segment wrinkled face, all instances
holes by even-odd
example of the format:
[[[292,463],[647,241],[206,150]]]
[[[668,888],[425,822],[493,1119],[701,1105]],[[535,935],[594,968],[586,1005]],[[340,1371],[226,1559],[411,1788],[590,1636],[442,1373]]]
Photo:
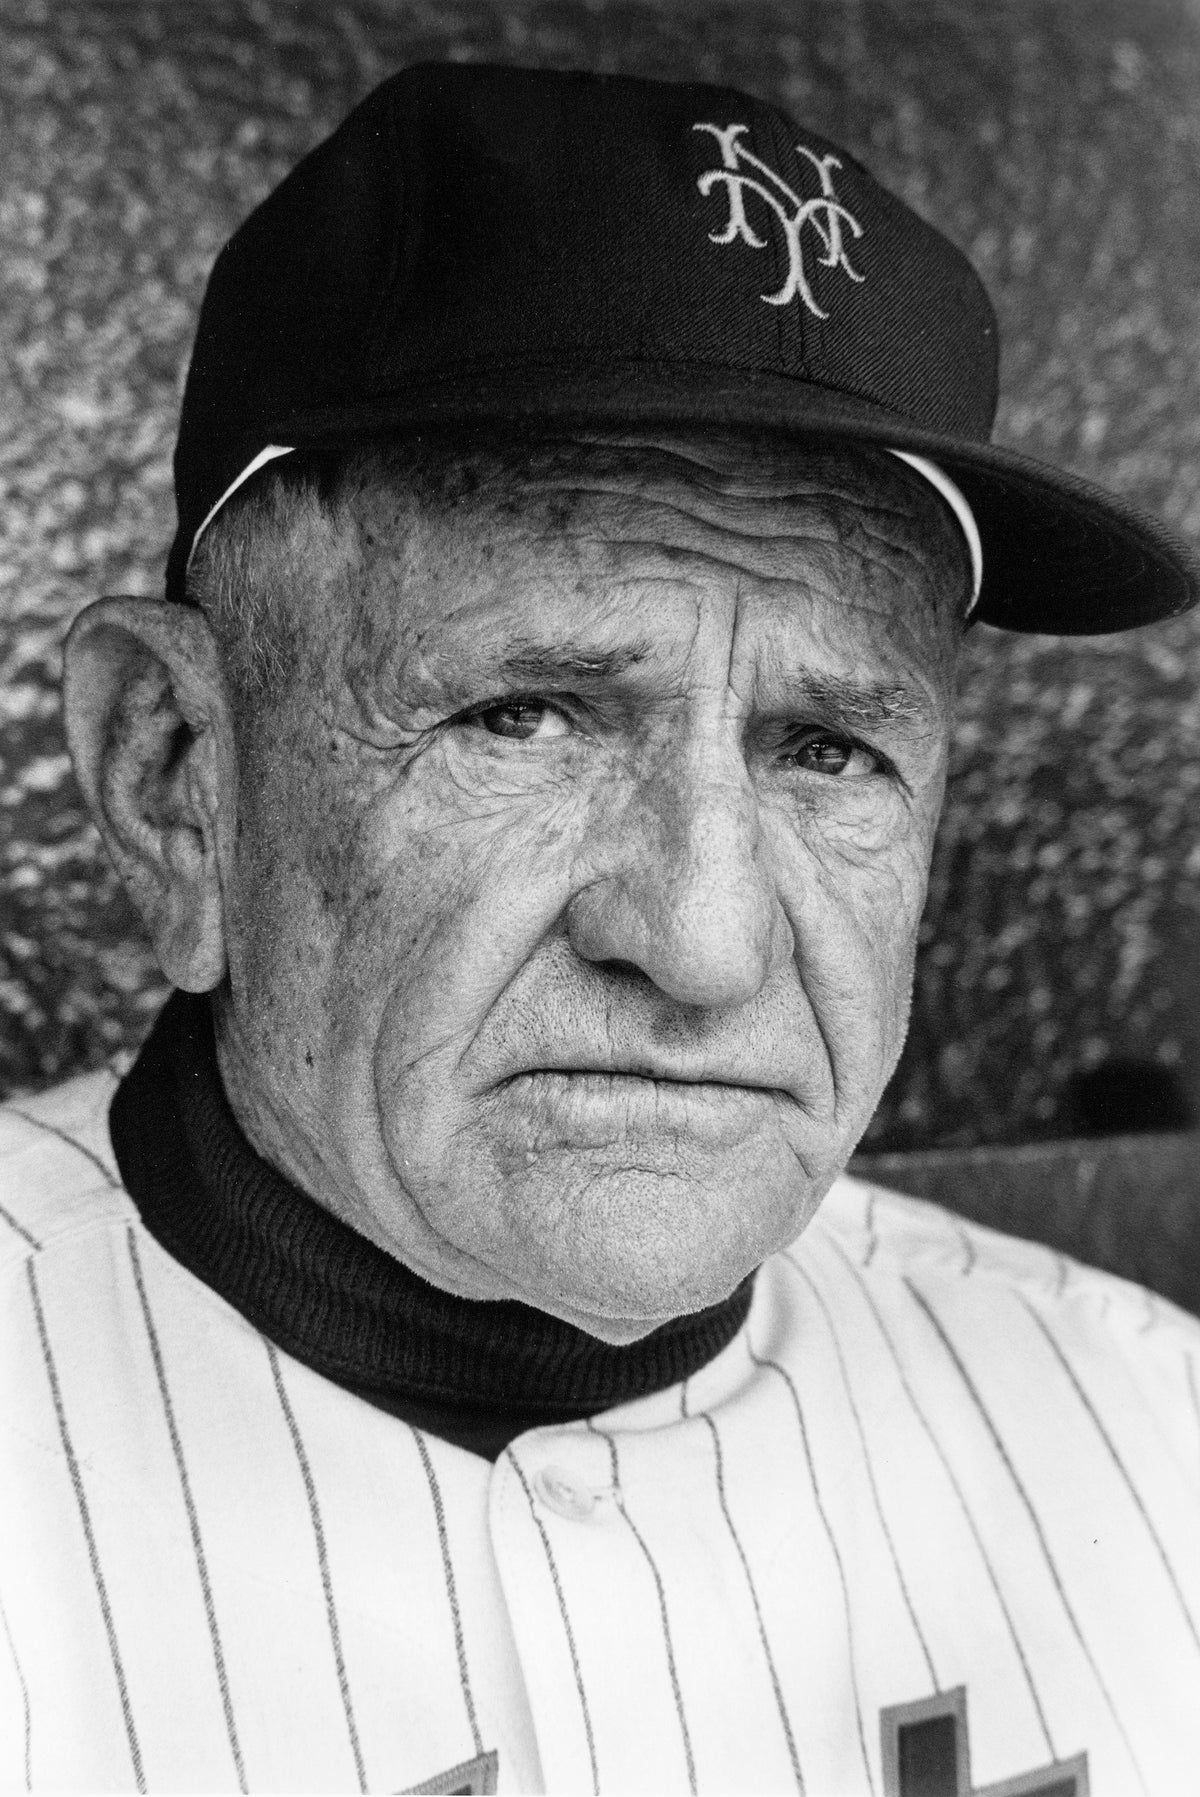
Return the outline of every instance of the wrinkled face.
[[[939,500],[890,458],[666,439],[659,445],[566,445],[531,457],[514,492],[482,483],[470,498],[420,510],[394,492],[371,490],[353,502],[357,542],[344,592],[300,617],[316,650],[307,673],[244,734],[238,806],[238,850],[226,897],[232,984],[219,1009],[222,1065],[257,1084],[260,1112],[282,1119],[292,1174],[322,1201],[436,1285],[470,1297],[517,1297],[618,1342],[718,1299],[804,1226],[867,1124],[903,1043],[917,927],[943,782],[965,552]]]

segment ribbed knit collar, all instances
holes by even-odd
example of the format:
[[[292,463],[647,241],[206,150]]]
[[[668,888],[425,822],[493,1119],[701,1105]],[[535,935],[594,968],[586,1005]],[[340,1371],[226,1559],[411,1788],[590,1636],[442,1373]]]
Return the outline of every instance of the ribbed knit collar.
[[[430,1285],[289,1183],[252,1149],[236,1123],[221,1084],[208,999],[176,992],[168,1002],[132,1069],[118,1087],[109,1116],[119,1170],[146,1226],[163,1247],[277,1345],[316,1371],[367,1400],[474,1451],[495,1457],[512,1437],[528,1428],[580,1418],[679,1383],[713,1358],[735,1336],[750,1309],[752,1278],[716,1307],[670,1321],[631,1346],[611,1347],[571,1325],[518,1302],[461,1300]]]

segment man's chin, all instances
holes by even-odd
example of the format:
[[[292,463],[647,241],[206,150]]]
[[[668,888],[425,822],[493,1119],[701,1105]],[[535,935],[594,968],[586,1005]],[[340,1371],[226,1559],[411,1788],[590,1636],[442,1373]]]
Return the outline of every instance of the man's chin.
[[[735,1278],[705,1287],[697,1297],[684,1300],[677,1286],[673,1291],[659,1294],[657,1305],[653,1304],[648,1293],[627,1300],[634,1307],[627,1313],[616,1307],[621,1302],[610,1294],[602,1301],[607,1308],[598,1307],[599,1301],[589,1294],[561,1293],[547,1289],[527,1290],[512,1293],[525,1305],[553,1317],[610,1346],[629,1346],[683,1316],[694,1314],[726,1300],[754,1267],[749,1267]]]
[[[522,1261],[507,1261],[507,1271],[523,1302],[570,1322],[599,1339],[614,1344],[634,1341],[675,1318],[699,1312],[725,1300],[773,1252],[795,1239],[815,1210],[819,1195],[791,1190],[777,1193],[771,1203],[765,1190],[697,1188],[682,1178],[668,1181],[646,1170],[614,1182],[615,1190],[603,1195],[594,1186],[572,1210],[569,1226],[533,1242],[526,1233],[526,1254]]]
[[[648,1319],[628,1319],[597,1316],[564,1308],[547,1310],[547,1314],[573,1326],[583,1333],[608,1346],[622,1347],[631,1345],[643,1339],[667,1322],[674,1320],[674,1314]]]
[[[426,1279],[466,1298],[518,1300],[613,1344],[636,1341],[668,1321],[719,1304],[770,1255],[800,1234],[832,1180],[829,1142],[790,1143],[779,1126],[778,1105],[715,1099],[708,1131],[678,1129],[641,1119],[642,1129],[606,1129],[608,1096],[573,1088],[569,1118],[554,1093],[555,1131],[515,1129],[510,1108],[440,1137],[423,1155],[419,1138],[389,1143],[397,1171],[403,1166],[408,1203],[422,1225],[407,1245],[418,1248],[421,1266],[400,1252]],[[690,1111],[708,1100],[685,1100]]]

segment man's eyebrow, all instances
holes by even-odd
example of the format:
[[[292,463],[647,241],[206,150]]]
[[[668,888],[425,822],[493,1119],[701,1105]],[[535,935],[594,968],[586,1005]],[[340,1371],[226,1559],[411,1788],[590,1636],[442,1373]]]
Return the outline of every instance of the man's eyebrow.
[[[813,709],[860,728],[876,728],[890,723],[928,723],[932,708],[924,693],[903,684],[854,680],[836,674],[804,671],[788,677],[785,687],[788,709]],[[616,678],[653,656],[653,644],[644,638],[618,649],[602,649],[583,644],[526,642],[513,646],[499,663],[500,673],[506,680],[550,685],[577,680],[600,680]]]
[[[603,650],[582,645],[525,643],[516,647],[503,657],[499,669],[505,678],[516,681],[553,682],[567,680],[599,680],[615,678],[647,659],[652,653],[651,645],[643,639],[620,649]]]
[[[831,674],[806,672],[792,677],[786,682],[789,707],[811,707],[837,716],[841,720],[867,729],[891,723],[925,723],[930,720],[933,708],[923,692],[902,684],[858,681]]]

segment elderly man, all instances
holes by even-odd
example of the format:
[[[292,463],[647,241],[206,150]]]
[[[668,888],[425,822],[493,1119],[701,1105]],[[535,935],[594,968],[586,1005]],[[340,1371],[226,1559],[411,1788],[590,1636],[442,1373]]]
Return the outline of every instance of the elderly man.
[[[5,1257],[0,1757],[12,1785],[95,1789],[681,1791],[1157,1797],[1193,1788],[1200,1750],[1199,1327],[1141,1290],[840,1176],[900,1053],[965,624],[1091,632],[1153,621],[1195,601],[1195,569],[1162,529],[1115,500],[987,444],[995,396],[994,319],[968,264],[844,153],[745,95],[718,88],[481,68],[417,67],[384,84],[240,228],[213,270],[184,401],[166,600],[102,600],[74,625],[66,667],[70,741],[87,801],[176,991],[126,1079],[91,1076],[8,1112],[0,1138]]]

